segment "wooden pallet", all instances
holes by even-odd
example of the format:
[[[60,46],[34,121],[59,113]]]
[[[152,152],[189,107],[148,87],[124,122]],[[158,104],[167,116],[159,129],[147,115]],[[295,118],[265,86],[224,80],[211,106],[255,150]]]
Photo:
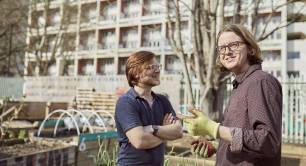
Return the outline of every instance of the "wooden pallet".
[[[111,113],[114,113],[115,107],[118,97],[115,93],[105,92],[98,92],[94,90],[90,89],[78,89],[77,92],[76,99],[77,109],[86,110],[103,110],[107,111]]]
[[[23,102],[15,101],[11,101],[13,102],[8,102],[5,108],[4,107],[5,112],[1,115],[0,114],[0,118],[5,118],[11,114],[14,114],[13,118],[15,119],[24,120],[32,120],[30,121],[38,120],[42,120],[51,112],[57,109],[67,109],[68,105],[67,103],[53,102],[33,102],[21,101]]]

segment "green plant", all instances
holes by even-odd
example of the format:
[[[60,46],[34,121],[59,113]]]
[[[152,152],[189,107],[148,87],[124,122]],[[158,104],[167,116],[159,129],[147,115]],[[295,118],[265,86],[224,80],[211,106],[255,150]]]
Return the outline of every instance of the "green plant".
[[[116,165],[116,163],[118,152],[118,145],[116,142],[116,146],[110,146],[107,142],[111,140],[107,140],[99,139],[99,148],[98,153],[94,158],[94,162],[96,166],[112,166]]]

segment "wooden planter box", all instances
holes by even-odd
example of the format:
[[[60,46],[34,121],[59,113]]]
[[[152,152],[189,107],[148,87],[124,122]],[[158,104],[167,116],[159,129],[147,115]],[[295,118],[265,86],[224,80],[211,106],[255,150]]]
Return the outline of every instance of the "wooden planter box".
[[[117,141],[117,132],[113,131],[109,131],[109,132],[100,133],[96,134],[81,134],[79,137],[78,147],[76,151],[77,152],[76,159],[77,159],[76,164],[78,166],[91,166],[96,165],[94,157],[95,159],[99,153],[100,145],[103,144],[103,148],[102,151],[103,151],[107,152],[108,156],[103,158],[116,159],[118,154],[114,154],[117,156],[113,156],[113,151],[116,150],[117,146],[116,147]]]
[[[18,156],[14,155],[9,156],[9,155],[5,158],[0,159],[0,165],[3,166],[70,166],[75,165],[75,152],[76,150],[74,146],[69,146],[71,147],[67,147],[57,148],[35,152],[31,151],[26,154],[16,155]]]

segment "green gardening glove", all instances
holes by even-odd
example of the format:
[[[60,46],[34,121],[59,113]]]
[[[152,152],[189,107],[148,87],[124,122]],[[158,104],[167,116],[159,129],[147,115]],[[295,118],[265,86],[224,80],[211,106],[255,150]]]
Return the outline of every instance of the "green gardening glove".
[[[197,139],[192,141],[191,146],[192,144],[191,151],[192,153],[204,158],[208,158],[215,154],[217,150],[218,146],[219,143],[216,141],[210,141],[203,137],[201,137]]]
[[[208,135],[216,139],[218,130],[220,124],[215,122],[210,119],[204,114],[199,110],[195,109],[189,109],[188,111],[192,114],[194,115],[192,116],[185,116],[182,118],[184,123],[185,123],[188,131],[191,135],[196,136],[204,135]]]

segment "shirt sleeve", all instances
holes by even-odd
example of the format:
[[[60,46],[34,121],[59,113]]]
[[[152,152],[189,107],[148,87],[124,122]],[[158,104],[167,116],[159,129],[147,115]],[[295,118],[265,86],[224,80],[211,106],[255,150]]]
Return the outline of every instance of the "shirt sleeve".
[[[117,124],[121,126],[118,127],[121,127],[125,134],[128,130],[138,126],[142,126],[142,123],[139,116],[140,116],[137,109],[137,106],[131,101],[126,97],[120,97],[116,105],[115,114],[115,121],[117,121]]]
[[[251,129],[241,128],[234,128],[230,129],[233,139],[230,146],[230,150],[234,153],[246,152],[250,155],[257,157],[265,156],[266,157],[272,157],[280,153],[281,141],[281,135],[282,113],[282,96],[281,87],[278,82],[271,79],[264,79],[253,83],[248,90],[247,100],[248,110],[248,116]]]
[[[230,148],[231,152],[236,153],[238,153],[242,151],[243,141],[242,134],[242,130],[241,128],[237,128],[231,127],[230,130],[231,135],[233,139],[232,140],[231,145],[230,143]]]

